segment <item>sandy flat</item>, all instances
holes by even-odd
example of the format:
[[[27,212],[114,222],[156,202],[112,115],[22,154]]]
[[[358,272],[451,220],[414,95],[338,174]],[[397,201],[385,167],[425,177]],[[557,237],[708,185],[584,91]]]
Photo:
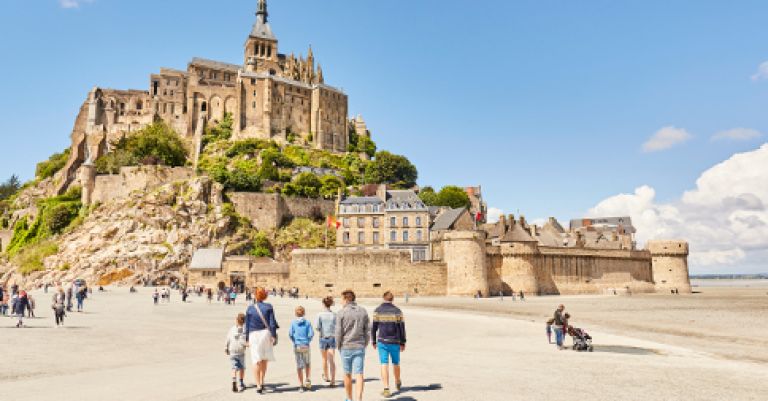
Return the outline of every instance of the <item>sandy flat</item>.
[[[687,296],[581,297],[542,297],[520,302],[450,298],[412,299],[404,308],[409,336],[408,348],[403,357],[404,391],[392,398],[398,400],[550,400],[563,397],[593,400],[764,400],[768,390],[768,364],[764,363],[766,344],[758,334],[765,333],[764,315],[768,299],[764,290],[724,290]],[[272,299],[282,328],[277,357],[268,374],[272,392],[260,397],[251,389],[242,395],[229,392],[229,362],[223,352],[224,338],[236,314],[245,306],[209,305],[196,295],[185,305],[175,293],[171,303],[153,306],[148,288],[132,295],[125,289],[112,289],[105,293],[97,293],[86,303],[86,313],[68,315],[66,328],[54,329],[47,296],[37,293],[39,318],[29,320],[27,328],[15,329],[13,319],[0,318],[0,353],[4,362],[0,374],[0,400],[229,400],[259,398],[281,400],[344,400],[343,390],[320,387],[311,393],[297,394],[293,355],[286,335],[294,307],[301,303],[312,317],[320,310],[318,300]],[[587,328],[597,341],[595,353],[559,351],[545,340],[543,321],[560,301],[566,304],[577,325]],[[378,400],[381,388],[375,356],[370,348],[366,358],[367,400]],[[320,385],[319,354],[313,348],[313,382]],[[376,301],[361,302],[372,311]],[[246,382],[252,383],[250,368]],[[735,352],[727,353],[729,342]]]

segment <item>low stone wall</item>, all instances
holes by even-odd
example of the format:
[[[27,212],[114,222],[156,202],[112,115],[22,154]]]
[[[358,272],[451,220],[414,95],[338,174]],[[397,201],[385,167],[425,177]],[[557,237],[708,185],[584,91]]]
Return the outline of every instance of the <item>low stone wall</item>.
[[[412,295],[446,295],[447,281],[447,272],[445,264],[422,262],[413,263],[408,252],[393,250],[355,250],[337,249],[333,250],[315,249],[302,249],[293,251],[290,266],[290,284],[300,289],[300,293],[318,297],[330,294],[337,295],[345,289],[352,289],[361,297],[379,297],[388,289],[401,296],[406,293]]]
[[[124,198],[128,197],[133,191],[148,191],[160,186],[171,182],[189,179],[194,176],[193,168],[183,167],[147,166],[137,166],[135,167],[125,167],[121,168],[120,173],[113,175],[97,175],[95,179],[95,183],[91,199],[94,202],[106,203],[112,200]]]
[[[261,230],[271,229],[278,227],[287,219],[298,217],[306,217],[310,218],[326,216],[335,213],[335,200],[287,197],[277,193],[228,192],[226,195],[233,204],[238,214],[249,219],[254,227]]]
[[[493,248],[488,250],[489,288],[491,294],[517,292],[521,290],[530,294],[586,294],[605,293],[611,291],[626,292],[627,288],[632,292],[654,292],[650,252],[644,251],[576,249],[570,248],[555,248],[539,247],[538,251],[522,252],[515,250],[507,252],[503,249]]]

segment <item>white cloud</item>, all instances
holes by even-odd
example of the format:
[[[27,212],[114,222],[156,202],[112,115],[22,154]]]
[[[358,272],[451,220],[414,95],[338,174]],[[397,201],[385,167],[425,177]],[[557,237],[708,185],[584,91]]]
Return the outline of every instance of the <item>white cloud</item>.
[[[711,139],[713,140],[722,140],[726,139],[733,140],[748,140],[758,138],[762,136],[762,133],[754,129],[746,128],[735,128],[728,130],[719,132],[713,135]]]
[[[752,81],[757,81],[762,80],[768,78],[768,61],[765,61],[760,64],[756,73],[751,76]]]
[[[486,221],[489,223],[494,223],[498,221],[500,217],[504,214],[504,210],[494,207],[489,207],[487,211]]]
[[[90,3],[96,0],[59,0],[59,3],[62,8],[70,9],[75,8],[79,8],[82,4],[89,3]]]
[[[653,152],[666,150],[676,145],[684,142],[692,138],[692,135],[685,130],[672,126],[668,126],[660,129],[645,142],[642,146],[643,152]]]
[[[667,203],[657,202],[655,190],[648,186],[641,186],[630,194],[620,194],[603,200],[588,212],[591,216],[630,215],[638,231],[637,238],[642,247],[648,239],[686,239],[691,244],[690,266],[692,272],[721,271],[726,267],[734,271],[768,272],[768,143],[755,150],[737,154],[705,171],[697,180],[695,188],[683,193],[679,199]]]

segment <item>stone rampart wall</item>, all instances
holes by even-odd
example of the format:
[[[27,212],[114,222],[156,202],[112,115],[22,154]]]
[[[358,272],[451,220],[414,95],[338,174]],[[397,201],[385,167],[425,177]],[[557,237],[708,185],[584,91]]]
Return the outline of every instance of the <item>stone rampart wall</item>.
[[[92,202],[98,202],[105,203],[117,199],[127,198],[133,191],[148,191],[171,182],[188,179],[194,177],[194,172],[191,168],[183,167],[149,166],[138,166],[136,167],[125,167],[121,168],[120,173],[113,175],[97,175],[95,179],[95,184],[91,198]]]
[[[353,289],[360,297],[380,297],[384,291],[390,290],[400,297],[406,293],[412,295],[445,295],[447,286],[446,268],[444,264],[425,262],[412,263],[409,252],[393,250],[343,250],[306,249],[293,251],[290,266],[290,285],[298,287],[302,294],[318,297],[330,294],[337,295],[345,289]]]
[[[286,197],[276,193],[261,193],[231,192],[226,194],[234,206],[238,214],[249,219],[255,228],[262,230],[278,227],[287,219],[298,217],[318,217],[333,214],[335,210],[335,201],[323,199]]]
[[[500,291],[506,294],[522,291],[531,294],[581,294],[610,292],[614,290],[624,292],[628,289],[632,292],[654,292],[650,252],[644,251],[573,249],[539,247],[538,251],[524,252],[507,252],[498,248],[490,248],[488,252],[489,288],[492,295],[496,295]]]

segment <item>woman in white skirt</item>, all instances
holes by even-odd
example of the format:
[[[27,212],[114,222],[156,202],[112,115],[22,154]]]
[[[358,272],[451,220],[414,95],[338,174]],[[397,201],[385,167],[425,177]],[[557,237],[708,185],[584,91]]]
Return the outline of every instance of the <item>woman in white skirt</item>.
[[[246,340],[249,344],[257,390],[260,394],[264,392],[264,382],[268,361],[275,361],[273,347],[277,342],[277,330],[279,327],[276,321],[272,305],[264,302],[267,297],[267,292],[262,288],[258,288],[255,293],[256,302],[248,307],[246,314],[245,330],[246,334]]]

